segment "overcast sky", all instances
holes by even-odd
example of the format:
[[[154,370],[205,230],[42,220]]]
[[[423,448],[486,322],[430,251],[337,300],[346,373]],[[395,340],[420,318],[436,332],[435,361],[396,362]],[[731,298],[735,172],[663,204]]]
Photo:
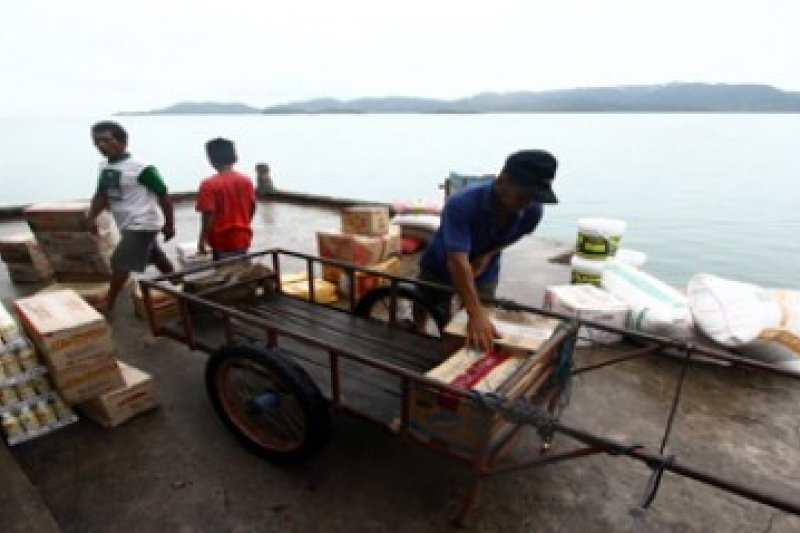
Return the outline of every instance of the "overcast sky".
[[[163,107],[181,101],[240,102],[260,107],[313,97],[420,96],[452,99],[486,91],[513,91],[688,81],[767,84],[800,92],[800,0],[552,0],[548,2],[529,0],[402,0],[273,1],[243,0],[134,0],[127,2],[84,0],[1,0],[0,13],[0,116],[109,114],[121,110],[143,110]]]

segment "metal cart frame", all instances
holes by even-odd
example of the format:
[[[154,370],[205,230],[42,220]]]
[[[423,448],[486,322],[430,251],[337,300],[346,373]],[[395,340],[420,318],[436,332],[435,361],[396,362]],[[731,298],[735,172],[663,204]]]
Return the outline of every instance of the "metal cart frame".
[[[398,331],[397,296],[403,286],[425,285],[445,290],[451,289],[333,260],[281,249],[270,249],[146,280],[140,281],[151,333],[184,342],[189,348],[214,354],[221,346],[202,339],[196,323],[197,309],[214,314],[223,331],[222,344],[234,345],[245,329],[252,341],[254,331],[267,348],[277,348],[287,339],[327,353],[327,399],[331,410],[344,412],[377,425],[401,437],[471,466],[474,480],[461,501],[455,520],[462,525],[477,500],[480,482],[490,476],[505,474],[596,454],[624,455],[644,463],[653,471],[644,506],[654,501],[663,471],[672,472],[791,513],[800,514],[800,503],[696,469],[664,454],[681,394],[681,387],[692,357],[697,355],[800,379],[798,374],[723,351],[586,321],[505,300],[488,302],[509,309],[560,319],[560,328],[512,376],[499,394],[486,395],[428,378],[422,371],[404,364],[409,338],[423,347],[449,345],[452,352],[452,339],[424,339],[416,333]],[[579,374],[646,355],[658,354],[669,348],[684,353],[682,369],[659,451],[613,440],[562,424],[557,418],[558,403],[566,382],[557,382],[557,367],[568,363],[568,375]],[[491,415],[491,428],[473,454],[466,454],[422,437],[412,429],[412,393],[420,389],[468,404]],[[399,381],[400,411],[391,423],[349,405],[342,393],[342,368],[345,362]],[[579,329],[583,326],[622,334],[635,345],[611,359],[581,368],[572,368],[572,352]],[[250,279],[192,294],[178,290],[170,283],[242,261],[266,261],[272,270],[257,280]],[[355,315],[355,277],[359,273],[382,277],[391,295],[388,327],[401,336],[389,341],[386,326]],[[344,309],[315,303],[315,268],[318,264],[338,267],[350,278],[348,304]],[[557,453],[551,452],[530,459],[511,455],[523,429],[532,425],[544,439],[543,452],[556,432],[580,442],[578,447]],[[281,258],[305,262],[308,286],[308,300],[296,300],[281,293]],[[263,307],[244,307],[218,301],[219,295],[248,284],[256,288]],[[176,297],[179,313],[178,325],[158,321],[159,305],[152,296],[155,289]],[[281,321],[282,305],[290,299],[297,313]],[[353,331],[353,340],[348,342],[346,333]],[[406,347],[392,345],[400,339]],[[511,400],[505,396],[513,389]]]

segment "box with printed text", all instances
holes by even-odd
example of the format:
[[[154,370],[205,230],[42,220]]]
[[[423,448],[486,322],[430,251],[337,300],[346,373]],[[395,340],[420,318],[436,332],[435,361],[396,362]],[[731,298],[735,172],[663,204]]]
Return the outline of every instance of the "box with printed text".
[[[392,255],[399,253],[401,240],[400,232],[395,230],[396,226],[391,228],[388,233],[378,236],[355,235],[332,231],[317,231],[318,252],[321,257],[339,260],[361,266],[379,263]]]
[[[79,408],[86,416],[106,428],[115,427],[129,420],[137,415],[155,408],[158,404],[152,377],[147,373],[132,366],[119,361],[118,365],[124,381],[123,385],[80,404]]]
[[[381,206],[355,206],[342,209],[341,214],[341,227],[343,233],[352,234],[380,236],[388,232],[389,226],[389,208]]]

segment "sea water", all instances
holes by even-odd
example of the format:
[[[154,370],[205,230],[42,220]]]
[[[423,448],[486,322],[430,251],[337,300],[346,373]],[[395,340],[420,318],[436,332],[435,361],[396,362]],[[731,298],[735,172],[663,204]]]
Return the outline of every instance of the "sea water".
[[[204,143],[217,135],[235,140],[240,157],[239,169],[252,173],[256,162],[268,162],[277,187],[290,191],[378,201],[443,198],[439,186],[451,171],[480,174],[498,172],[506,155],[522,148],[544,148],[554,153],[560,162],[555,187],[560,203],[549,207],[536,234],[573,243],[577,233],[576,221],[583,217],[620,218],[628,223],[621,247],[640,250],[648,254],[647,270],[668,282],[682,287],[694,273],[701,271],[768,286],[800,288],[800,209],[799,114],[618,114],[582,114],[199,116],[119,117],[130,133],[129,147],[134,156],[158,167],[172,191],[195,191],[200,179],[213,173],[204,156]],[[93,193],[100,158],[90,141],[89,126],[104,117],[0,119],[0,205],[16,205],[39,201],[87,198]]]

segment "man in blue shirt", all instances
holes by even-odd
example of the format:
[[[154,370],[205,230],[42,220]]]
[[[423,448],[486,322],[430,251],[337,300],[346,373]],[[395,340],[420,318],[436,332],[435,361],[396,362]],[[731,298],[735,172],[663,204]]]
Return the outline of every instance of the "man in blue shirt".
[[[558,203],[552,188],[557,166],[556,158],[544,150],[523,150],[510,155],[498,177],[490,183],[469,188],[458,192],[448,200],[442,213],[440,226],[420,260],[420,280],[453,286],[468,314],[467,339],[470,344],[484,351],[492,348],[494,339],[500,337],[480,303],[481,298],[494,298],[499,275],[502,250],[536,229],[543,213],[542,204]],[[449,296],[438,291],[422,289],[438,308],[448,303]]]

